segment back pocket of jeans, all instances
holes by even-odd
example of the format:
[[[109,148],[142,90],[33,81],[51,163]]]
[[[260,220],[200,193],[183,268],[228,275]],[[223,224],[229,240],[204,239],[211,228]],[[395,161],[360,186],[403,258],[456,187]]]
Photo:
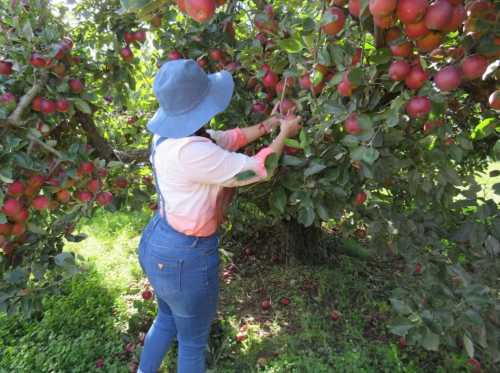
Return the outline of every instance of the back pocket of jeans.
[[[162,294],[166,294],[180,292],[182,287],[182,273],[183,261],[178,259],[166,259],[150,254],[146,260],[147,275],[151,284],[157,293]]]

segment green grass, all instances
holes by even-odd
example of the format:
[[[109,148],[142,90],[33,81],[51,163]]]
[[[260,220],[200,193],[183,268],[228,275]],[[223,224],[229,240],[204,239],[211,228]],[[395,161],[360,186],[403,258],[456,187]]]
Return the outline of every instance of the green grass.
[[[292,372],[303,373],[344,372],[464,372],[465,356],[446,353],[429,353],[409,347],[400,349],[396,338],[388,333],[387,325],[391,312],[387,299],[389,291],[398,284],[398,275],[391,263],[376,261],[365,262],[340,255],[330,265],[314,266],[271,264],[269,248],[257,246],[252,248],[256,256],[244,256],[236,244],[224,247],[231,252],[236,270],[230,278],[222,279],[219,313],[211,335],[209,360],[211,373]],[[89,237],[80,243],[68,243],[66,249],[78,253],[83,271],[64,286],[63,295],[47,297],[44,301],[45,316],[36,322],[0,316],[0,372],[127,372],[140,354],[139,335],[148,329],[155,312],[155,303],[142,301],[141,292],[147,286],[137,261],[136,251],[141,231],[150,217],[146,214],[100,212],[91,222],[82,222],[79,230]],[[175,346],[165,360],[161,373],[175,372]],[[500,181],[484,177],[485,195],[494,196],[490,186]],[[269,311],[261,311],[260,304],[263,299],[270,299],[273,305]],[[334,310],[340,313],[340,319],[334,322],[330,316]],[[96,369],[96,360],[103,358],[104,369]],[[287,307],[279,302],[285,296],[292,302]],[[247,338],[240,343],[235,340],[239,332]],[[124,348],[130,341],[133,351],[126,352]],[[500,169],[498,161],[491,169]]]

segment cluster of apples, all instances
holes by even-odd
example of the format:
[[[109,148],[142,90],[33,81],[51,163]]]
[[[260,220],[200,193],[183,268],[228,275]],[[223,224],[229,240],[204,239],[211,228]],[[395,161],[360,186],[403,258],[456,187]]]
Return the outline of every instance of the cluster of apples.
[[[135,32],[130,32],[128,31],[124,32],[123,38],[126,44],[126,46],[121,49],[119,53],[122,58],[125,62],[130,62],[133,60],[134,56],[130,46],[135,42],[142,43],[146,40],[146,30],[139,30]]]
[[[213,17],[215,13],[217,7],[225,4],[227,0],[176,0],[178,7],[181,12],[186,14],[196,21],[202,23],[210,21]]]
[[[89,203],[95,199],[96,203],[101,206],[109,205],[113,199],[112,192],[102,191],[102,178],[107,177],[107,169],[96,169],[93,162],[82,162],[77,169],[75,177],[70,178],[65,170],[61,168],[56,176],[45,177],[39,174],[34,174],[25,179],[18,179],[7,185],[5,192],[6,198],[0,210],[7,218],[7,222],[0,225],[0,246],[7,254],[11,253],[15,245],[24,241],[28,221],[34,214],[46,211],[54,211],[66,205],[72,205],[76,203]]]

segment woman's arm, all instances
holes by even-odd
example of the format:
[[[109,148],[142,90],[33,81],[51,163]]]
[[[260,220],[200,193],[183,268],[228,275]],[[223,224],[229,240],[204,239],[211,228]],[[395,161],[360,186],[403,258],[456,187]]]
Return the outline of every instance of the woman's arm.
[[[249,127],[241,128],[241,130],[247,139],[248,143],[251,143],[257,140],[261,137],[270,133],[279,126],[280,122],[279,118],[275,116],[272,116],[258,124]]]

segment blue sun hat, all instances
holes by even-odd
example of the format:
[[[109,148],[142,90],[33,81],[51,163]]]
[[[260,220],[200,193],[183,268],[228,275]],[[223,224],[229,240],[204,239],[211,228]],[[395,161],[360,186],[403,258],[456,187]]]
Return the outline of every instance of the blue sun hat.
[[[153,87],[154,93],[161,106],[147,125],[149,131],[162,137],[175,138],[180,138],[192,135],[213,117],[227,108],[232,98],[234,87],[233,79],[230,73],[225,71],[207,75],[200,66],[193,60],[182,59],[167,62],[160,69],[154,81]]]

